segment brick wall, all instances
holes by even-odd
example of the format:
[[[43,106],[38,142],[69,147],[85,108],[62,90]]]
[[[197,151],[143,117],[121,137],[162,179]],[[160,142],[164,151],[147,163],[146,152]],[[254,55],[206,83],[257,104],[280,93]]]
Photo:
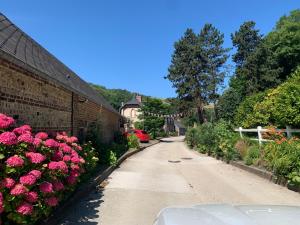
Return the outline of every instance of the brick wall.
[[[111,112],[105,108],[85,99],[86,98],[79,97],[78,106],[78,113],[75,120],[76,120],[76,126],[79,130],[83,128],[86,133],[86,128],[88,127],[90,123],[95,122],[99,122],[101,127],[102,132],[101,133],[102,137],[101,138],[104,142],[108,142],[113,139],[113,136],[115,132],[119,130],[119,124],[120,116],[116,114]]]
[[[4,113],[17,118],[20,124],[28,123],[33,127],[34,131],[65,131],[77,135],[81,128],[86,128],[88,124],[96,120],[99,116],[103,124],[103,139],[108,142],[113,139],[113,133],[119,129],[119,116],[92,102],[88,101],[84,98],[66,89],[59,85],[44,79],[19,68],[14,65],[3,60],[0,60],[0,113]]]

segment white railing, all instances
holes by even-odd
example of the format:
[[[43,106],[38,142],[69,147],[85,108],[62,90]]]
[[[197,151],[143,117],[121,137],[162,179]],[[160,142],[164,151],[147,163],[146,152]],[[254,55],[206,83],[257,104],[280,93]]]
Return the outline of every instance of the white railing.
[[[264,132],[270,131],[268,130],[270,129],[263,128],[260,126],[256,127],[258,128],[250,129],[245,129],[241,127],[238,127],[240,128],[233,130],[240,133],[240,137],[243,138],[243,132],[257,133],[258,138],[256,139],[254,138],[250,140],[255,140],[259,142],[260,146],[263,142],[269,142],[273,140],[263,139],[262,134]],[[275,130],[280,131],[286,133],[288,138],[290,138],[292,137],[292,133],[300,133],[300,129],[291,129],[291,127],[287,126],[286,125],[286,129],[277,129]]]

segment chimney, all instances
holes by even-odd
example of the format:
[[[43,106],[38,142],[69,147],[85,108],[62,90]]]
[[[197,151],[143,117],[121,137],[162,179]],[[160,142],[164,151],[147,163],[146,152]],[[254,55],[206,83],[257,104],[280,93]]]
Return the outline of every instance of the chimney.
[[[137,94],[136,96],[136,100],[140,103],[142,103],[142,96]]]

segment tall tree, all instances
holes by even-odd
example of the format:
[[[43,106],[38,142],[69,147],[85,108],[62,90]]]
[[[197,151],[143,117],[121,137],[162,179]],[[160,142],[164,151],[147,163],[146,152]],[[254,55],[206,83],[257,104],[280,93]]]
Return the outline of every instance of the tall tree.
[[[255,29],[255,22],[251,21],[245,21],[240,27],[238,31],[237,31],[233,34],[231,34],[231,37],[233,45],[237,50],[235,54],[234,54],[232,58],[235,63],[236,63],[237,67],[242,67],[244,64],[249,55],[254,51],[261,41],[263,35],[259,34],[259,30]]]
[[[226,51],[222,46],[223,42],[223,35],[215,28],[210,24],[206,24],[198,36],[195,34],[192,29],[187,29],[183,37],[179,41],[175,42],[175,48],[170,66],[166,78],[171,81],[176,89],[179,99],[186,102],[193,102],[197,109],[198,119],[200,123],[205,122],[204,105],[211,100],[215,98],[217,87],[224,79],[223,73],[220,70],[227,58]]]
[[[229,55],[227,54],[230,49],[223,47],[224,41],[224,34],[221,34],[220,31],[211,24],[205,24],[199,35],[199,39],[200,45],[202,49],[202,53],[204,54],[206,62],[206,72],[208,75],[208,89],[209,95],[208,97],[209,101],[215,104],[219,96],[218,92],[219,87],[223,84],[225,75],[227,71],[225,69],[224,65],[228,59]]]

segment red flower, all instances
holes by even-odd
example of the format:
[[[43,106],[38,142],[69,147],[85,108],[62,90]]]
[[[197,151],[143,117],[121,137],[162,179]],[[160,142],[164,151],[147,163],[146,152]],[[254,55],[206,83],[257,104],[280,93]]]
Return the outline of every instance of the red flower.
[[[63,158],[63,152],[60,150],[56,150],[53,155],[52,158],[52,160],[57,161],[61,161]]]
[[[32,144],[34,141],[34,139],[30,133],[23,133],[25,134],[21,134],[18,138],[18,142],[20,143],[24,142],[25,143]]]
[[[32,128],[28,125],[24,125],[20,127],[14,129],[13,132],[17,134],[17,135],[21,135],[27,133],[31,133]]]
[[[54,207],[58,205],[58,199],[57,198],[53,196],[53,197],[46,198],[45,201],[48,206]]]
[[[37,202],[38,198],[38,194],[36,192],[32,191],[27,193],[26,192],[25,197],[26,201],[31,202],[29,203],[33,203]]]
[[[45,156],[39,153],[29,152],[28,153],[27,151],[26,156],[31,162],[31,163],[38,164],[43,162],[46,158]]]
[[[36,134],[35,137],[36,138],[43,140],[46,140],[48,138],[48,134],[44,132],[40,132]]]
[[[12,132],[4,132],[0,134],[0,143],[5,144],[3,145],[8,145],[8,146],[17,144],[17,139],[16,135]]]
[[[3,114],[0,114],[0,129],[5,129],[9,127],[15,123],[14,119],[11,117],[7,116]]]
[[[64,161],[55,162],[53,161],[48,164],[48,168],[51,170],[55,170],[62,171],[64,173],[68,173],[68,167]]]
[[[24,160],[20,157],[16,155],[14,156],[13,156],[9,158],[6,160],[6,164],[11,167],[20,167],[24,165]]]
[[[24,202],[22,203],[18,206],[16,210],[19,214],[26,215],[31,215],[33,211],[33,207],[30,203]]]
[[[42,174],[39,170],[33,170],[28,173],[28,174],[32,175],[36,177],[36,179],[40,179]]]
[[[40,184],[39,188],[42,193],[52,193],[53,191],[53,185],[49,182],[42,182],[44,183]]]
[[[69,155],[72,151],[72,148],[68,145],[65,143],[60,143],[60,149],[65,153],[69,153]]]
[[[41,146],[42,142],[42,140],[38,138],[34,138],[33,145],[37,148]]]
[[[11,178],[4,178],[2,182],[1,181],[1,186],[6,188],[10,189],[15,185],[15,181]]]
[[[20,177],[20,183],[24,185],[32,185],[36,183],[36,179],[38,179],[33,175],[30,174]]]
[[[17,184],[10,192],[10,194],[14,196],[18,196],[23,194],[29,191],[28,190],[25,186],[24,186],[21,184]]]
[[[63,158],[63,161],[68,162],[72,159],[71,158],[69,155],[65,155]]]
[[[58,181],[54,181],[53,183],[53,187],[54,191],[60,191],[64,189],[64,186],[62,182]]]
[[[53,139],[49,139],[45,141],[45,146],[49,148],[58,148],[59,147],[59,143]]]

